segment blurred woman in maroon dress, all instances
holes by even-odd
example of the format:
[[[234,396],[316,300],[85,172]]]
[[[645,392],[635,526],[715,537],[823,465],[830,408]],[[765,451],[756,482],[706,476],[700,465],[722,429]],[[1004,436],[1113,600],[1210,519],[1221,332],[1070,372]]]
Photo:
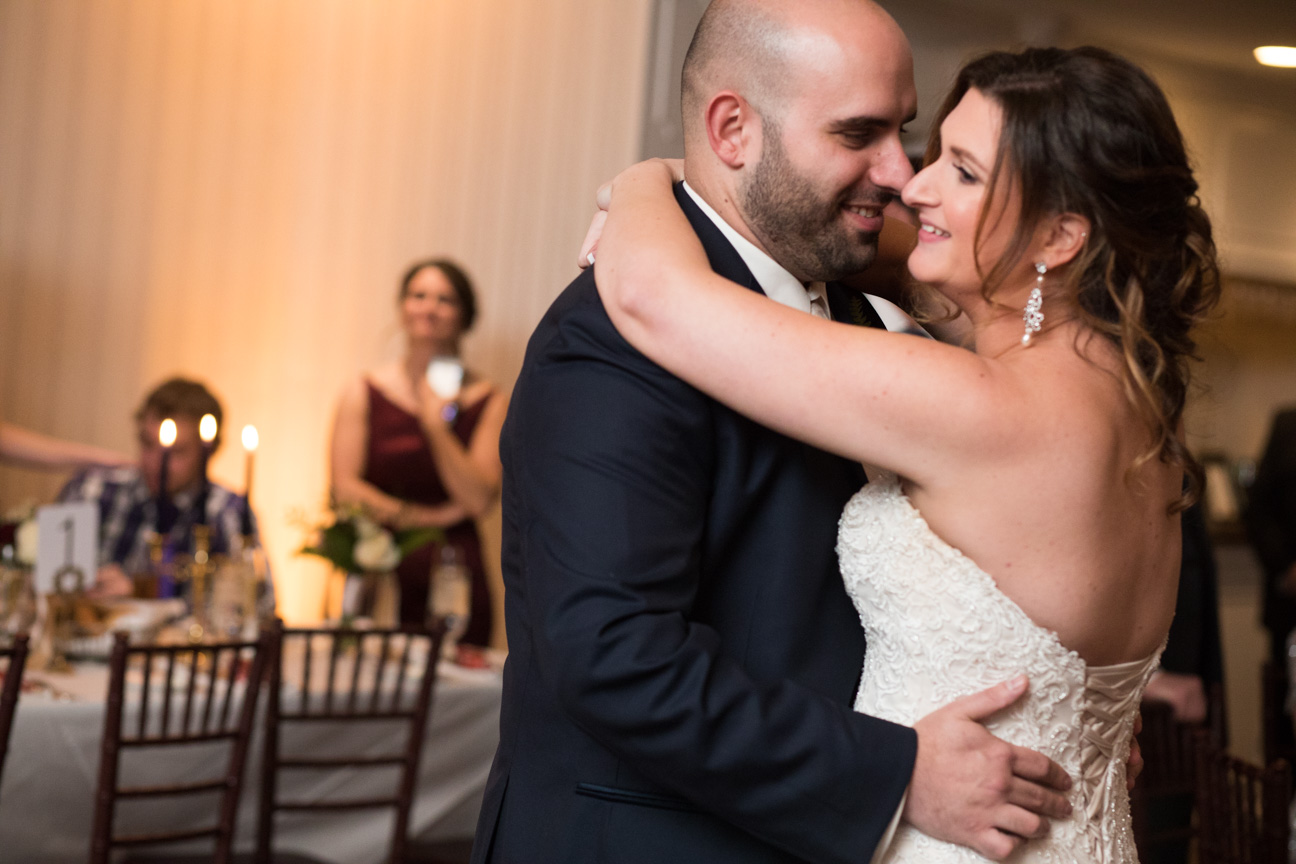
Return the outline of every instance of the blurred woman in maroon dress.
[[[435,394],[425,376],[433,358],[458,358],[460,339],[473,323],[477,307],[470,280],[456,264],[442,258],[415,263],[403,276],[398,301],[406,343],[402,358],[358,377],[342,392],[333,427],[331,477],[333,496],[338,503],[360,503],[382,523],[399,528],[432,526],[441,528],[472,575],[472,612],[462,643],[489,645],[492,621],[492,605],[475,521],[495,502],[500,490],[499,434],[507,409],[507,397],[489,382],[466,370],[457,395],[447,398]],[[432,569],[442,550],[435,543],[407,556],[398,567],[401,622],[422,623],[426,616]]]

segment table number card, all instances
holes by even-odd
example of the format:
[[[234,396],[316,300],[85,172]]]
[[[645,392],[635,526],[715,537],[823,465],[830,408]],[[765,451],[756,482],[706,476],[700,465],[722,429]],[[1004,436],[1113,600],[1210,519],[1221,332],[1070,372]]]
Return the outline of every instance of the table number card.
[[[42,506],[37,513],[39,537],[37,557],[33,578],[35,590],[39,593],[50,593],[60,586],[69,591],[77,586],[76,574],[81,575],[81,587],[89,588],[97,576],[97,563],[99,520],[98,506],[92,501]]]

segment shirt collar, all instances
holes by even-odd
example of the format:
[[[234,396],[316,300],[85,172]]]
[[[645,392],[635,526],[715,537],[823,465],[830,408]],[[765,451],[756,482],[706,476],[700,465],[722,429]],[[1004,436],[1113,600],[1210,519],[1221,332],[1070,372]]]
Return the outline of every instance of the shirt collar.
[[[786,269],[733,228],[704,200],[684,181],[683,186],[685,190],[702,211],[716,226],[733,246],[766,295],[777,302],[806,313],[810,313],[810,298],[804,285]]]

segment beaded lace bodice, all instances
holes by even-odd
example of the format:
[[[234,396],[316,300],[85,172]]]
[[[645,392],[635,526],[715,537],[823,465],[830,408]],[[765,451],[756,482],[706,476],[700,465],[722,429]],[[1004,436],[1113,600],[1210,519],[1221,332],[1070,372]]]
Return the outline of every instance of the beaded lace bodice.
[[[1054,633],[1035,624],[1016,603],[1000,591],[991,576],[936,535],[906,497],[894,475],[882,474],[849,501],[840,523],[838,550],[844,580],[867,632],[868,646],[855,710],[910,726],[935,708],[1025,672],[1030,678],[1029,694],[985,724],[999,738],[1045,753],[1072,776],[1072,817],[1054,821],[1049,835],[1025,844],[1008,860],[1016,862],[1086,862],[1117,864],[1137,861],[1131,833],[1125,771],[1133,722],[1145,684],[1158,664],[1160,651],[1141,661],[1091,668],[1076,653],[1065,648]],[[985,861],[970,849],[941,842],[901,823],[883,861],[889,864]]]

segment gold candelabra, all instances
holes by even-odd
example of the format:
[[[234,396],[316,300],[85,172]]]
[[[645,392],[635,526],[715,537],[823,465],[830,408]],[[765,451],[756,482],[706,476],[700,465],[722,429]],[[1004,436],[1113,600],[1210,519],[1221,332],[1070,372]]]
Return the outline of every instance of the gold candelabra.
[[[190,642],[196,644],[203,642],[210,632],[209,579],[215,573],[217,564],[210,553],[211,545],[210,526],[196,524],[193,528],[194,551],[191,557],[186,557],[177,562],[176,573],[177,581],[187,581],[190,585],[192,617],[187,634]]]

